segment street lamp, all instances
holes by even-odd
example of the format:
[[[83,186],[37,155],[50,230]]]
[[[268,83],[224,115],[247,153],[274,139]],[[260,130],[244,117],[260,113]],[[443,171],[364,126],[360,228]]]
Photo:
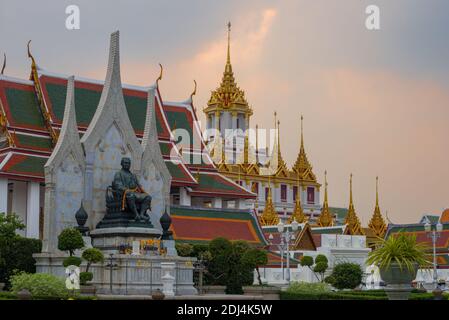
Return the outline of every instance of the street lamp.
[[[439,222],[436,224],[436,228],[432,230],[432,225],[428,222],[424,224],[424,228],[427,233],[427,237],[431,239],[432,240],[433,248],[433,278],[435,287],[437,287],[438,283],[437,269],[436,248],[436,240],[440,237],[440,233],[443,229],[443,225]]]
[[[290,263],[289,246],[290,242],[293,237],[293,233],[297,231],[298,229],[298,223],[295,219],[290,225],[291,229],[294,232],[291,232],[289,227],[285,227],[285,226],[281,221],[277,226],[278,232],[280,233],[281,241],[281,247],[283,250],[284,244],[286,247],[287,258],[286,263],[287,272],[286,279],[287,283],[290,284]],[[282,255],[280,256],[283,256],[283,252]]]

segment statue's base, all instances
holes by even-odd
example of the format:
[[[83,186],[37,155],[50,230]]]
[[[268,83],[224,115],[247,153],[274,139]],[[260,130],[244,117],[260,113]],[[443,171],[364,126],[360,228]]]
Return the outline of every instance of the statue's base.
[[[158,289],[163,290],[163,281],[162,277],[168,272],[175,278],[174,289],[175,296],[186,295],[193,295],[197,294],[193,279],[195,258],[187,257],[175,257],[150,255],[113,254],[115,255],[105,257],[104,263],[95,263],[91,265],[89,270],[93,273],[93,279],[90,284],[96,288],[96,294],[103,294],[126,295],[144,295],[151,296]],[[41,253],[32,255],[36,261],[36,273],[48,273],[65,279],[67,276],[65,272],[66,270],[63,266],[63,260],[69,255],[61,253]],[[85,270],[86,263],[84,260],[81,266],[81,270]],[[175,266],[167,269],[167,263]]]
[[[157,238],[160,238],[161,234],[160,230],[152,228],[132,227],[115,227],[113,228],[102,228],[93,230],[89,234],[92,239],[92,246],[101,250],[107,254],[117,254],[124,245],[131,247],[134,241],[149,240]]]
[[[115,228],[119,227],[126,228],[150,228],[150,229],[154,228],[150,221],[138,221],[134,220],[134,215],[129,212],[117,212],[113,213],[107,213],[101,221],[97,224],[96,229]]]

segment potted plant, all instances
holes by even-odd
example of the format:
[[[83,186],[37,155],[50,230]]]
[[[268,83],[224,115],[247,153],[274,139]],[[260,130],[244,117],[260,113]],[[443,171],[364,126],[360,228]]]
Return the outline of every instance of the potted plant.
[[[368,254],[367,264],[375,264],[379,266],[381,278],[387,283],[386,291],[390,300],[407,300],[412,288],[411,283],[416,277],[417,271],[419,267],[428,267],[430,263],[426,254],[427,247],[425,244],[416,242],[416,236],[400,233],[400,234],[388,237],[387,239],[380,239],[376,245],[376,249]]]
[[[82,254],[82,258],[87,261],[86,271],[80,273],[80,277],[81,293],[95,294],[95,287],[89,283],[93,278],[93,273],[88,271],[92,263],[99,263],[104,261],[104,257],[103,253],[99,249],[93,248],[89,248],[84,250]]]

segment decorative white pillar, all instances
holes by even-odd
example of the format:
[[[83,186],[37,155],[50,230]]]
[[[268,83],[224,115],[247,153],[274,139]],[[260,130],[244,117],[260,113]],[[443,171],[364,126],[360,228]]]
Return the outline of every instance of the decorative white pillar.
[[[39,192],[40,190],[40,186],[39,182],[28,182],[27,187],[27,210],[26,237],[30,238],[34,238],[39,239],[39,222],[40,200],[40,196]]]
[[[181,187],[180,190],[180,204],[184,206],[191,206],[191,197],[188,193],[186,189],[187,188]]]
[[[0,178],[0,213],[2,213],[2,212],[7,214],[8,212],[7,203],[8,205],[8,180],[9,179],[1,177],[3,178]]]

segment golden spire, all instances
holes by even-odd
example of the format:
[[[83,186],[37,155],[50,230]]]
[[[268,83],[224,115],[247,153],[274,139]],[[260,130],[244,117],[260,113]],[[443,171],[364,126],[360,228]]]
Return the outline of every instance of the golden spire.
[[[321,227],[326,227],[333,226],[334,224],[334,219],[332,214],[329,210],[328,201],[328,193],[327,189],[328,185],[327,180],[327,171],[325,171],[325,189],[324,200],[322,210],[320,215],[317,220],[317,224]]]
[[[300,118],[301,122],[301,126],[300,145],[300,150],[295,163],[292,169],[301,179],[306,180],[316,181],[316,177],[314,173],[312,171],[312,167],[308,159],[305,151],[303,133],[303,117],[302,114]]]
[[[259,151],[258,144],[258,126],[256,123],[256,165],[259,165],[259,153],[258,149]]]
[[[378,192],[378,177],[376,177],[376,202],[374,212],[369,223],[368,227],[373,230],[377,237],[384,237],[387,227],[387,226],[381,214],[379,205]]]
[[[227,27],[228,25],[228,32],[227,49],[227,59],[226,66],[230,65],[229,66],[231,69],[232,71],[232,68],[230,60],[230,35],[231,27],[231,23],[229,20]]]
[[[352,172],[350,175],[350,198],[348,211],[347,215],[345,219],[345,224],[349,225],[348,226],[349,231],[351,235],[362,235],[364,234],[360,224],[359,218],[358,218],[354,208],[352,190]]]
[[[208,113],[213,111],[225,109],[230,110],[235,110],[252,116],[252,110],[249,106],[246,100],[244,91],[238,87],[235,81],[230,58],[230,39],[231,23],[229,22],[227,26],[227,55],[225,68],[220,86],[214,91],[213,91],[205,109],[204,112]]]
[[[271,177],[269,174],[268,178],[269,178],[268,182],[269,186],[267,199],[266,199],[265,203],[265,207],[263,212],[260,218],[260,221],[263,226],[270,226],[277,225],[279,222],[279,218],[277,213],[274,207],[272,199],[271,186]]]
[[[306,222],[307,219],[302,209],[300,197],[300,190],[299,177],[297,180],[297,188],[295,205],[294,210],[289,220],[289,223],[293,222],[295,219],[298,223],[302,223]]]

